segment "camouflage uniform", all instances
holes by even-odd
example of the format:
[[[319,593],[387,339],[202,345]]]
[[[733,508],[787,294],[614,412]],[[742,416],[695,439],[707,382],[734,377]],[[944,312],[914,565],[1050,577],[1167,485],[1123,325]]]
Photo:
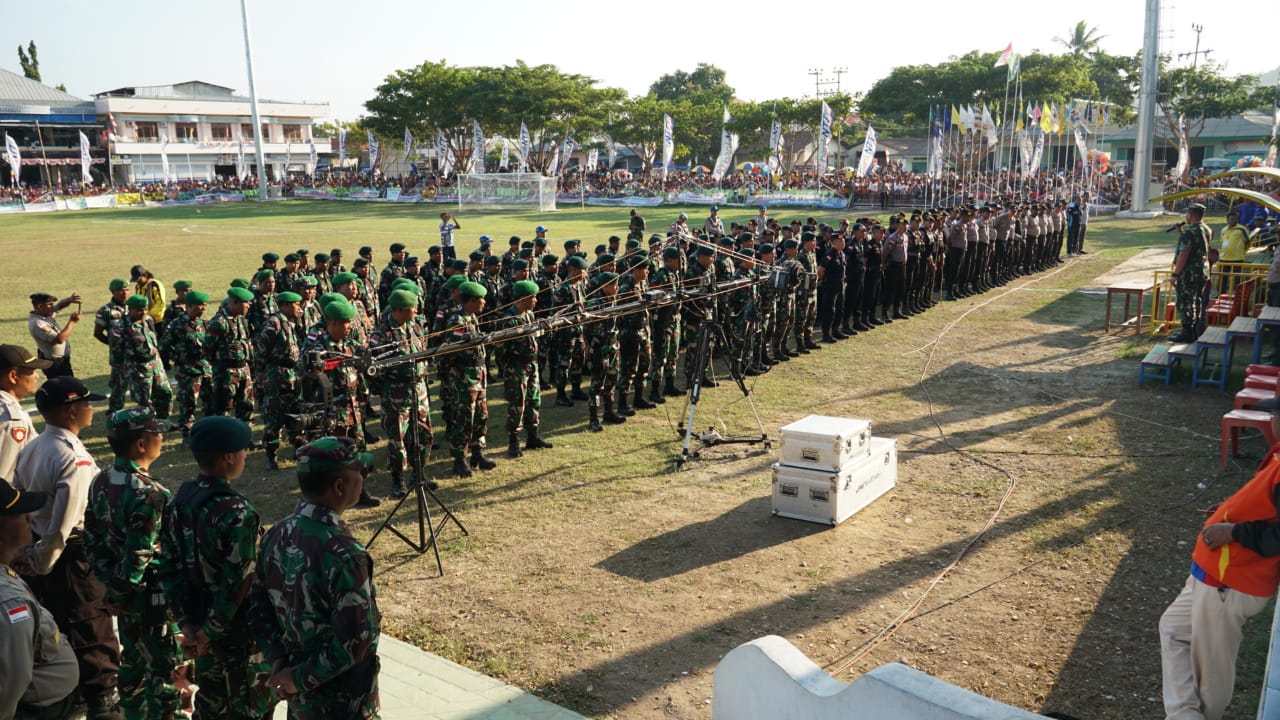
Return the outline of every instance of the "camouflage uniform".
[[[131,395],[139,406],[154,407],[157,417],[168,418],[173,395],[160,360],[159,349],[151,317],[144,314],[142,318],[135,322],[125,318],[118,322],[121,350],[124,360],[124,376],[128,381]]]
[[[774,266],[772,262],[758,261],[756,267],[756,275],[763,279],[756,287],[756,325],[749,352],[750,359],[754,361],[776,358],[772,351],[776,336],[776,311],[778,304],[779,290],[773,286],[770,275]]]
[[[559,394],[563,395],[565,386],[570,383],[576,391],[581,384],[587,355],[584,332],[582,326],[571,326],[556,331],[553,337],[554,373],[553,382],[558,389]],[[566,281],[555,290],[553,302],[554,313],[562,312],[569,308],[568,313],[585,309],[587,292],[585,280]]]
[[[818,265],[816,253],[802,248],[796,257],[802,268],[801,282],[796,294],[796,321],[794,327],[797,348],[812,348],[818,345],[812,336],[817,312],[817,271]]]
[[[507,433],[514,438],[523,426],[529,438],[538,436],[541,403],[540,396],[539,370],[537,362],[539,342],[536,334],[530,334],[504,343],[501,366],[504,388],[504,396],[507,403]],[[535,323],[534,311],[521,312],[511,304],[498,322],[498,329],[517,328]]]
[[[213,399],[209,410],[215,415],[234,415],[241,420],[249,423],[254,409],[254,398],[251,368],[254,357],[253,346],[244,315],[232,317],[220,310],[205,328],[206,348],[213,369]]]
[[[404,265],[393,260],[386,267],[382,269],[377,290],[377,305],[380,309],[385,306],[391,291],[391,286],[395,280],[405,275],[406,270]]]
[[[655,310],[652,317],[652,338],[653,356],[650,371],[650,400],[661,402],[661,387],[673,388],[674,384],[676,361],[681,343],[681,309],[679,303],[671,303]],[[683,287],[683,279],[678,269],[669,269],[664,265],[653,274],[651,289],[669,292],[679,292]]]
[[[278,312],[265,320],[256,339],[257,354],[264,366],[263,375],[264,394],[263,401],[264,448],[269,456],[273,458],[280,445],[281,430],[285,427],[285,415],[298,412],[298,378],[297,367],[300,359],[299,332],[293,320],[282,313]]]
[[[801,276],[804,271],[803,267],[797,259],[784,257],[779,264],[785,273],[787,285],[778,292],[776,304],[777,311],[775,329],[772,336],[771,352],[776,358],[785,359],[791,354],[786,347],[793,332],[797,314],[796,297],[800,288]],[[798,343],[798,348],[803,346]]]
[[[292,678],[300,693],[288,701],[290,720],[366,719],[377,718],[379,709],[377,648],[381,621],[373,580],[373,562],[364,547],[354,539],[336,511],[304,500],[299,501],[293,513],[272,527],[262,540],[252,589],[250,623],[272,662],[293,669]]]
[[[715,321],[715,308],[718,298],[710,297],[714,292],[716,273],[715,265],[705,268],[698,261],[690,262],[684,278],[686,290],[697,291],[706,297],[683,305],[686,312],[685,324],[686,330],[683,339],[685,347],[684,374],[687,386],[692,385],[695,371],[694,364],[696,360],[696,345],[699,329],[703,321]],[[697,372],[706,372],[709,368],[697,369]]]
[[[1184,252],[1189,255],[1180,274],[1176,275],[1176,307],[1181,319],[1183,334],[1189,341],[1197,336],[1199,329],[1198,324],[1203,319],[1204,309],[1203,295],[1208,276],[1208,250],[1212,237],[1212,230],[1202,222],[1193,222],[1185,225],[1181,231],[1175,251],[1175,259]]]
[[[127,382],[124,376],[124,361],[120,346],[120,337],[116,331],[116,323],[127,316],[127,307],[123,304],[111,300],[96,311],[94,320],[95,325],[105,330],[108,338],[108,350],[110,371],[109,384],[110,396],[108,409],[111,413],[124,407],[126,398]]]
[[[271,666],[256,649],[246,622],[247,608],[245,601],[255,569],[260,531],[259,516],[248,500],[233,489],[225,479],[202,475],[183,484],[175,496],[166,504],[161,523],[159,579],[170,608],[181,626],[199,628],[210,640],[210,650],[195,659],[195,681],[200,688],[195,701],[196,718],[255,719],[269,717],[274,703],[273,694],[265,685]]]
[[[602,406],[605,417],[615,422],[619,419],[614,410],[615,387],[617,386],[620,360],[620,347],[616,318],[593,321],[585,327],[586,343],[589,356],[588,365],[591,376],[591,386],[588,402],[588,406],[593,426],[597,425],[597,413]],[[612,307],[615,298],[599,294],[599,285],[590,289],[597,294],[586,305],[587,312]]]
[[[380,374],[381,422],[389,442],[388,460],[389,469],[395,478],[410,468],[409,455],[425,468],[433,438],[433,432],[429,417],[430,410],[424,362],[407,364],[382,370]],[[380,319],[370,338],[370,344],[374,346],[393,344],[404,354],[415,353],[425,348],[426,343],[416,322],[397,325],[391,313],[387,312]],[[413,414],[417,413],[417,430],[412,430]]]
[[[121,660],[117,678],[121,710],[130,718],[174,718],[180,706],[179,694],[170,681],[181,656],[177,641],[178,627],[169,614],[161,591],[156,561],[161,513],[172,495],[150,475],[127,458],[117,457],[113,465],[99,472],[90,488],[84,527],[84,551],[97,576],[107,586],[107,602],[117,610],[117,623],[121,644]]]
[[[454,460],[464,460],[466,452],[478,453],[484,448],[488,421],[486,352],[483,344],[470,349],[451,353],[441,358],[442,382],[442,395],[447,397],[447,432]],[[459,308],[446,321],[446,327],[451,328],[446,340],[452,342],[474,339],[481,335],[475,315],[463,313]]]
[[[363,446],[364,440],[361,431],[363,420],[359,399],[360,373],[349,363],[343,363],[330,370],[323,372],[323,361],[319,367],[311,365],[310,355],[318,351],[322,357],[349,355],[356,349],[350,338],[335,340],[329,335],[324,326],[311,329],[302,344],[299,370],[304,373],[324,372],[331,384],[332,396],[329,410],[335,414],[338,427],[337,433],[356,439]],[[301,400],[305,402],[321,402],[322,398],[313,391],[308,390],[304,382],[301,389],[302,395]],[[351,324],[354,332],[355,321]]]
[[[625,406],[634,385],[635,406],[647,407],[649,403],[642,401],[653,352],[650,334],[650,318],[648,310],[643,308],[639,311],[625,315],[617,320],[621,341],[620,350],[620,366],[618,376],[617,397],[620,407]],[[650,287],[647,279],[637,281],[628,271],[618,279],[618,301],[624,303],[641,301]]]
[[[179,411],[178,424],[184,431],[189,430],[195,419],[197,400],[204,399],[205,409],[209,409],[208,397],[212,371],[205,349],[205,322],[202,318],[190,319],[185,313],[170,322],[161,342],[161,353],[168,357],[175,370]]]

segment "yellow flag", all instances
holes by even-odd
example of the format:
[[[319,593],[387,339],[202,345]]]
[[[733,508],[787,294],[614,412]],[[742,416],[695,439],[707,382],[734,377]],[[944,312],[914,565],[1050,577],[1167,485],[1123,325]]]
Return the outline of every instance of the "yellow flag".
[[[953,127],[958,128],[962,136],[966,130],[963,123],[962,118],[956,106],[954,104],[951,109],[951,122]]]
[[[1049,103],[1043,103],[1041,106],[1040,126],[1041,132],[1048,134],[1051,130],[1051,122],[1052,108]]]
[[[1023,116],[1019,113],[1016,124],[1015,132],[1021,132],[1024,128],[1024,120]]]
[[[1063,103],[1059,108],[1059,115],[1058,136],[1060,137],[1064,135],[1068,126],[1068,121],[1066,103]]]

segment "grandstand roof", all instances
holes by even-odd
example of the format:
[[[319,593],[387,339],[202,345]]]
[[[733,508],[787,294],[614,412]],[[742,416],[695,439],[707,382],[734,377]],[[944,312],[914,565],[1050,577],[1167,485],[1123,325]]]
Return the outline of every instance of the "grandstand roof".
[[[34,105],[67,106],[80,104],[87,101],[55,88],[27,78],[22,75],[0,68],[0,105]]]

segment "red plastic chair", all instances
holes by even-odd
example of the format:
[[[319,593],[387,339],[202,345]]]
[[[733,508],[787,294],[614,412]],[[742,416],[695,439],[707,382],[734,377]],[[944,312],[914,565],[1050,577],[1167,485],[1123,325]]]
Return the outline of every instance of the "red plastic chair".
[[[1239,391],[1235,394],[1234,405],[1234,409],[1253,409],[1257,403],[1263,400],[1275,398],[1276,394],[1268,390],[1259,388],[1246,388]]]
[[[1223,415],[1221,429],[1220,460],[1220,466],[1225,466],[1227,460],[1228,440],[1230,440],[1231,456],[1236,458],[1238,454],[1239,431],[1243,428],[1252,428],[1258,430],[1264,437],[1269,448],[1275,444],[1275,438],[1272,429],[1272,413],[1252,410],[1233,410]]]
[[[1246,375],[1244,383],[1244,388],[1254,388],[1268,390],[1275,394],[1280,386],[1280,376],[1272,375]]]

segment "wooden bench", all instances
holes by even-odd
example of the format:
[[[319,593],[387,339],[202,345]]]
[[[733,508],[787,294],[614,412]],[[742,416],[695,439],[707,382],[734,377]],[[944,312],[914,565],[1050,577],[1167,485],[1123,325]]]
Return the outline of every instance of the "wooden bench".
[[[1195,370],[1192,377],[1192,388],[1197,387],[1201,384],[1214,385],[1224,392],[1228,372],[1232,362],[1232,348],[1226,327],[1215,326],[1207,328],[1196,340]],[[1210,353],[1217,353],[1217,362],[1210,362]],[[1207,367],[1209,371],[1207,376],[1202,373]]]
[[[1141,385],[1148,379],[1160,379],[1166,387],[1170,384],[1170,380],[1172,359],[1169,353],[1172,346],[1167,344],[1156,344],[1147,354],[1140,363],[1139,384]]]

